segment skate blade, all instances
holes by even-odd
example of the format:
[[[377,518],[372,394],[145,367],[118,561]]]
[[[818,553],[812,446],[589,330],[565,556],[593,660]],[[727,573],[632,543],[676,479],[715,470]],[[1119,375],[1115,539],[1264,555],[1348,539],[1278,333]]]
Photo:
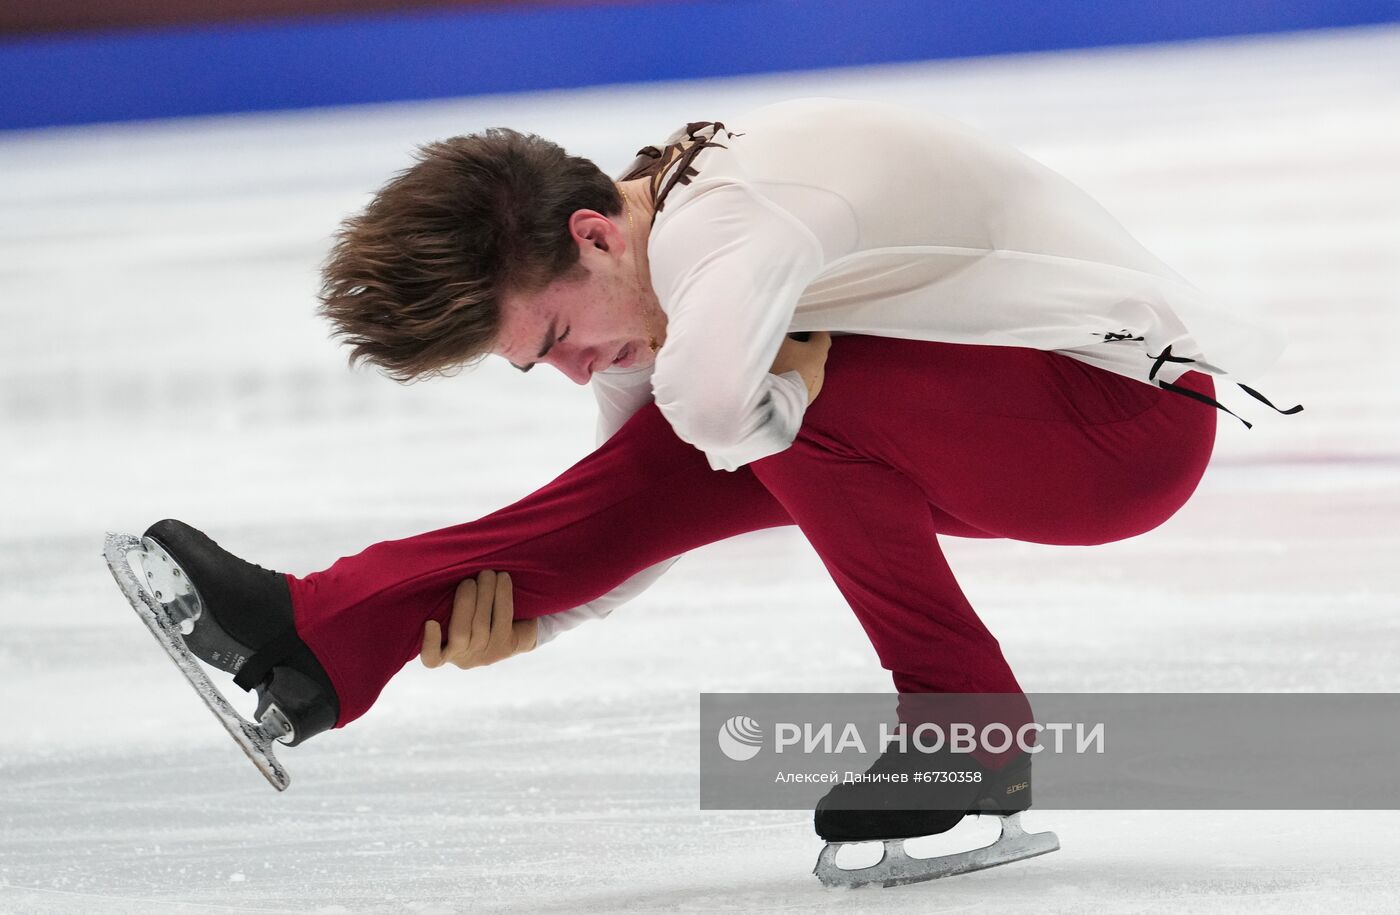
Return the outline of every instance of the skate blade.
[[[836,864],[837,853],[844,843],[829,843],[821,850],[814,872],[823,885],[830,887],[858,887],[876,884],[887,887],[920,882],[977,871],[1049,853],[1059,849],[1058,837],[1052,832],[1025,833],[1019,822],[1020,813],[1002,818],[1000,837],[990,845],[960,853],[930,858],[914,858],[905,853],[903,839],[884,840],[884,852],[879,862],[863,868],[843,869]]]
[[[228,702],[210,680],[197,659],[187,648],[177,626],[162,609],[160,604],[142,585],[140,556],[145,555],[145,548],[139,537],[108,533],[103,555],[117,583],[137,613],[207,706],[258,769],[278,791],[286,790],[291,778],[272,752],[272,742],[278,737],[242,717]]]

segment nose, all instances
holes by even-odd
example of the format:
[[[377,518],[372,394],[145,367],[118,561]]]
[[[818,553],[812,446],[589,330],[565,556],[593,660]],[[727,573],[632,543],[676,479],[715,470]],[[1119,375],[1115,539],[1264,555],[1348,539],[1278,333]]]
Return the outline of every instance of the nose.
[[[576,351],[561,355],[554,362],[557,369],[576,384],[585,385],[590,382],[593,371],[594,358],[590,354],[584,351]]]

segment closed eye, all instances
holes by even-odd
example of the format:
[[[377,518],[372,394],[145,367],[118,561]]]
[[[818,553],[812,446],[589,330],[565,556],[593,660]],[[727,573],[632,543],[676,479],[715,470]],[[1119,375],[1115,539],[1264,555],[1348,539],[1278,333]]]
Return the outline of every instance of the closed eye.
[[[555,338],[553,325],[552,325],[545,340],[537,354],[537,359],[545,357],[556,343],[566,339],[571,329],[571,326],[567,327],[564,332]],[[531,370],[536,363],[532,363],[522,366],[510,363],[515,368],[522,372],[527,372]]]

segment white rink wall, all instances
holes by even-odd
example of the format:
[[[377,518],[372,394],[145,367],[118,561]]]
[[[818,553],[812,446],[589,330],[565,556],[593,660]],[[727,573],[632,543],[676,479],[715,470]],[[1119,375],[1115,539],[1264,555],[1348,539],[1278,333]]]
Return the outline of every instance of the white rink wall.
[[[800,812],[702,813],[697,808],[698,692],[886,690],[889,681],[840,596],[797,531],[766,532],[697,551],[615,618],[487,671],[405,671],[363,721],[284,754],[295,785],[276,797],[234,749],[128,611],[99,558],[102,533],[181,516],[255,562],[304,573],[373,542],[478,517],[542,485],[592,447],[592,397],[556,373],[519,374],[494,360],[455,379],[402,388],[367,372],[350,373],[313,312],[318,267],[334,227],[427,140],[501,124],[542,133],[613,171],[684,121],[717,118],[740,126],[745,109],[798,94],[882,99],[955,116],[1020,147],[1083,185],[1155,252],[1227,307],[1245,309],[1284,330],[1293,344],[1256,388],[1308,412],[1247,430],[1222,414],[1216,458],[1194,500],[1158,531],[1124,543],[1085,549],[947,539],[950,562],[1030,691],[1396,691],[1400,650],[1400,388],[1392,374],[1400,308],[1400,28],[1372,29],[363,108],[0,134],[0,735],[0,912],[302,911],[930,911],[936,907],[1052,911],[1382,910],[1393,905],[1400,813],[1032,812],[1027,821],[1059,832],[1064,851],[1012,867],[930,885],[852,894],[825,892],[808,873],[820,844]]]

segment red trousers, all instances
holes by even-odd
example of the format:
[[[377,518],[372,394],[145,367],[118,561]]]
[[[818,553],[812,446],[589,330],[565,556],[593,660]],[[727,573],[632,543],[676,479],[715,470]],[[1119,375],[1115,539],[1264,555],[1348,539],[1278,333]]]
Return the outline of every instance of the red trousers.
[[[341,701],[340,727],[366,712],[389,679],[418,654],[425,620],[447,621],[457,583],[487,568],[511,573],[518,619],[568,610],[605,594],[640,570],[687,550],[748,531],[797,523],[856,614],[899,692],[1021,692],[999,646],[969,605],[943,555],[938,535],[1005,538],[1038,543],[1088,546],[1148,532],[1174,514],[1196,488],[1213,451],[1216,411],[1206,404],[1042,350],[850,336],[833,340],[823,388],[791,448],[732,472],[711,471],[702,453],[678,439],[653,404],[641,409],[610,440],[542,489],[482,519],[372,547],[302,579],[289,576],[297,630],[327,670]],[[1177,383],[1213,395],[1210,377],[1192,372]]]

